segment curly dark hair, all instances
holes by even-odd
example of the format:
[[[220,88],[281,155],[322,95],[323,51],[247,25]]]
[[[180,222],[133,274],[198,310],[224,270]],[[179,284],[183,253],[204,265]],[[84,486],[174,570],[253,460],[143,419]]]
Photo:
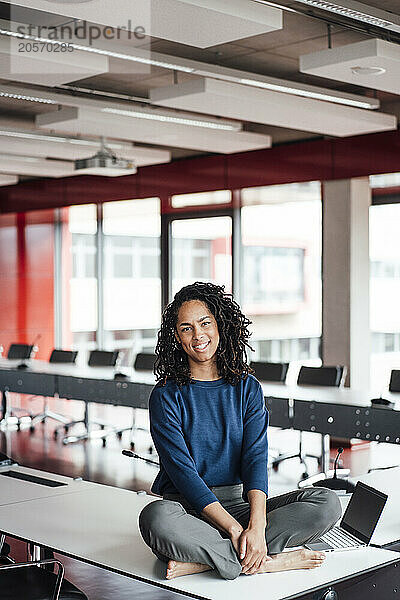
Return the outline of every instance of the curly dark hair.
[[[247,349],[253,350],[248,342],[250,335],[248,327],[251,322],[241,311],[240,307],[233,299],[231,294],[226,293],[224,287],[210,283],[196,282],[182,288],[175,296],[173,300],[163,311],[161,326],[155,351],[156,355],[154,370],[157,381],[165,384],[168,379],[173,379],[180,386],[190,383],[192,379],[186,352],[181,347],[177,342],[175,336],[177,319],[179,310],[183,303],[192,300],[198,300],[204,302],[217,321],[220,339],[217,351],[217,367],[219,375],[232,385],[236,385],[242,378],[246,378],[248,374],[253,372],[247,363]]]

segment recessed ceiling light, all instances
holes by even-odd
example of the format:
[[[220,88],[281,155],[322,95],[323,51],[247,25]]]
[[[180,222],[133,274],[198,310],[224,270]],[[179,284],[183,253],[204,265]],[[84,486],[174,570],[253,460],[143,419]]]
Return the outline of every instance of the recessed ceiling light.
[[[336,103],[359,108],[368,108],[366,109],[376,108],[376,103],[371,103],[367,97],[365,100],[355,100],[325,93],[281,85],[273,84],[271,83],[248,79],[240,79],[240,83],[243,84],[273,91],[282,92],[293,95]]]
[[[372,25],[379,27],[387,28],[398,27],[395,23],[368,13],[361,10],[357,10],[353,8],[344,6],[335,2],[331,2],[326,0],[295,0],[298,2],[335,13],[350,18]],[[372,8],[360,3],[354,3],[354,5],[358,4],[367,8]]]
[[[351,72],[356,75],[365,76],[375,76],[380,75],[386,73],[386,69],[382,67],[370,67],[354,66],[352,67],[351,68]]]
[[[28,139],[37,141],[56,142],[69,143],[75,145],[81,145],[95,147],[99,147],[100,141],[80,139],[78,138],[72,138],[57,136],[53,136],[42,134],[33,133],[20,131],[16,131],[0,130],[0,137],[11,137],[24,139]],[[114,149],[121,149],[125,147],[120,144],[115,144],[111,143],[107,145]]]
[[[68,46],[71,48],[82,51],[120,59],[169,69],[184,72],[191,73],[194,69],[177,64],[155,60],[141,56],[126,54],[98,48],[91,46],[87,46],[68,41]],[[61,41],[12,31],[1,28],[0,30],[0,34],[9,37],[33,41],[41,43],[50,44],[59,46]]]
[[[58,104],[56,101],[44,98],[39,97],[20,94],[11,93],[0,91],[0,97],[1,97],[20,100],[40,103],[49,104]]]
[[[186,117],[181,117],[156,113],[128,110],[109,108],[103,108],[102,112],[135,118],[154,120],[162,122],[168,122],[172,123],[192,126],[212,129],[230,131],[241,131],[241,123],[232,123],[194,119]]]

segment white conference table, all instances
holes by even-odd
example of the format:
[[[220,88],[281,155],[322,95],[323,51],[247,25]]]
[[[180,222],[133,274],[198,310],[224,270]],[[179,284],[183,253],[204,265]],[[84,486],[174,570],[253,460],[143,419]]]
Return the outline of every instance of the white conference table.
[[[57,493],[57,488],[52,488],[50,495],[29,499],[26,492],[23,501],[16,501],[0,506],[0,531],[23,540],[51,548],[57,552],[156,586],[171,590],[192,597],[210,600],[242,600],[246,594],[255,599],[285,600],[302,596],[305,592],[321,589],[337,582],[399,562],[398,553],[371,547],[347,552],[329,553],[323,566],[311,571],[294,571],[259,575],[250,577],[242,576],[233,581],[223,581],[213,571],[166,581],[165,576],[165,564],[157,560],[141,539],[137,523],[140,512],[145,505],[155,500],[152,496],[88,482],[74,482],[78,485],[86,484],[72,493]],[[42,477],[55,478],[53,474],[41,472]],[[27,483],[28,488],[35,485]]]
[[[91,482],[84,481],[80,478],[75,479],[61,475],[48,473],[35,469],[25,467],[18,465],[0,467],[0,506],[17,503],[23,503],[27,501],[51,497],[80,492],[85,489],[93,485]],[[11,471],[17,477],[10,477],[3,474]]]

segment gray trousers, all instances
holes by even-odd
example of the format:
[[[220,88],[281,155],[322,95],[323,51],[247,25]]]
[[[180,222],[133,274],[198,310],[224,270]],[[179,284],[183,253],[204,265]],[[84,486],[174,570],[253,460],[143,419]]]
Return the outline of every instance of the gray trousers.
[[[142,511],[139,517],[139,528],[144,541],[158,558],[166,562],[170,559],[182,562],[193,562],[205,564],[216,570],[223,579],[235,579],[241,572],[241,564],[228,535],[221,532],[194,511],[181,495],[165,495],[163,500],[157,500],[147,505]],[[267,499],[266,507],[267,513],[266,539],[269,554],[279,554],[284,548],[298,546],[316,539],[331,528],[341,516],[341,504],[335,492],[325,488],[306,488]],[[242,499],[242,484],[229,486],[213,487],[211,489],[222,505],[245,529],[248,525],[250,513],[250,505]]]

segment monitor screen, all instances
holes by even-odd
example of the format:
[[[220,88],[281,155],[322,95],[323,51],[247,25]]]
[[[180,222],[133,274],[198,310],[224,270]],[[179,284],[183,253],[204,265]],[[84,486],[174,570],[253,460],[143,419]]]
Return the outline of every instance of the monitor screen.
[[[387,495],[365,484],[358,482],[340,524],[341,527],[367,544],[372,536],[387,499]]]

